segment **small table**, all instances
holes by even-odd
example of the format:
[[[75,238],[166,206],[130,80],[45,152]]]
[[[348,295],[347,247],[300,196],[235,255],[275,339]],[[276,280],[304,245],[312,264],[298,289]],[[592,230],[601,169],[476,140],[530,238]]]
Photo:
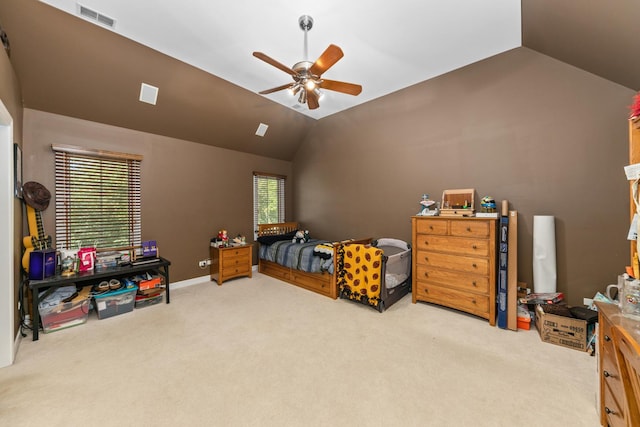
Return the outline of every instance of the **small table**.
[[[165,281],[166,303],[170,304],[169,267],[171,263],[164,258],[159,257],[157,260],[140,264],[134,264],[123,266],[119,266],[107,268],[100,271],[93,271],[81,272],[68,276],[62,276],[58,275],[47,278],[43,280],[29,280],[26,282],[32,294],[32,313],[33,319],[32,332],[33,342],[39,339],[40,318],[38,308],[40,300],[40,290],[47,288],[44,298],[56,289],[62,286],[73,284],[80,286],[85,286],[92,285],[103,279],[120,278],[130,276],[142,272],[153,272],[164,277]]]
[[[215,280],[219,286],[225,281],[232,278],[245,276],[251,278],[252,276],[252,244],[246,244],[226,247],[219,247],[211,246],[210,251],[211,263],[210,270],[211,280]]]

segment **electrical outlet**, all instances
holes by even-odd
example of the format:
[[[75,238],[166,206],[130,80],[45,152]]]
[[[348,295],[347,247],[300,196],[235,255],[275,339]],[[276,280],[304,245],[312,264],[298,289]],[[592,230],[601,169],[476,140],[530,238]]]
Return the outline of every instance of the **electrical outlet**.
[[[207,265],[207,260],[201,260],[203,261],[199,261],[199,267],[201,268],[205,268]]]

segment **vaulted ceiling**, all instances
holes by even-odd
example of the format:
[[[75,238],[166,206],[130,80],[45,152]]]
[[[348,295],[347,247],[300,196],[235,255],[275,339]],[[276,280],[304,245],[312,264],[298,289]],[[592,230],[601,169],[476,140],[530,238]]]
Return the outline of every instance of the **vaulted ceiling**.
[[[10,40],[10,59],[21,84],[24,107],[290,161],[299,145],[317,120],[373,100],[510,49],[525,46],[635,90],[640,90],[640,8],[635,0],[613,0],[607,3],[588,0],[493,0],[417,1],[412,0],[352,2],[331,1],[317,2],[253,1],[235,2],[188,0],[176,2],[109,0],[0,0],[0,24]],[[361,95],[353,96],[325,90],[317,110],[310,110],[285,90],[262,96],[256,92],[292,82],[290,75],[250,55],[258,50],[288,67],[303,59],[315,60],[330,43],[341,47],[345,56],[323,74],[325,78],[360,84],[363,88]],[[138,101],[142,82],[159,88],[156,106]],[[114,21],[113,29],[79,15],[79,4]],[[308,13],[315,21],[306,36],[299,27],[298,18]],[[254,135],[260,122],[270,125],[264,137]]]

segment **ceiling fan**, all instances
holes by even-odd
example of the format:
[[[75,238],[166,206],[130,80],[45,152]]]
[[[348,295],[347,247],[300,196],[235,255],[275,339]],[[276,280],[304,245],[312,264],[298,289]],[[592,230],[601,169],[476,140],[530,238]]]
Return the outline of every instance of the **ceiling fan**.
[[[335,64],[344,55],[340,47],[330,44],[315,62],[306,61],[307,53],[307,32],[313,27],[313,20],[309,15],[304,15],[299,18],[299,26],[305,32],[304,47],[305,60],[298,62],[290,68],[261,52],[253,52],[253,56],[287,73],[293,77],[293,82],[259,92],[259,94],[267,94],[286,89],[290,90],[293,95],[298,95],[298,102],[307,104],[311,110],[319,108],[320,89],[335,91],[355,96],[361,93],[362,89],[360,85],[321,78],[322,74]]]

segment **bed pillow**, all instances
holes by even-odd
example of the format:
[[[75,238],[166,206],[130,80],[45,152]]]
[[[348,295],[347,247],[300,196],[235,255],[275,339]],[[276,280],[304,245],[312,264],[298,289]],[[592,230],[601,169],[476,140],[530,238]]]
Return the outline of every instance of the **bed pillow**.
[[[297,230],[295,230],[288,233],[281,234],[277,235],[270,235],[262,236],[258,237],[257,241],[261,244],[269,245],[274,243],[278,241],[284,241],[288,240],[291,241],[294,237]]]

